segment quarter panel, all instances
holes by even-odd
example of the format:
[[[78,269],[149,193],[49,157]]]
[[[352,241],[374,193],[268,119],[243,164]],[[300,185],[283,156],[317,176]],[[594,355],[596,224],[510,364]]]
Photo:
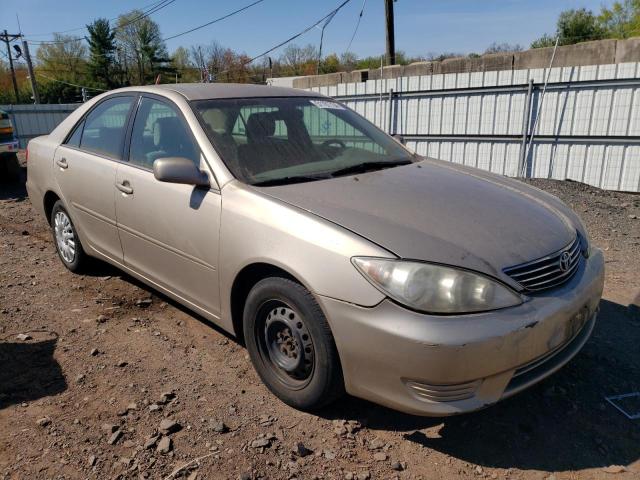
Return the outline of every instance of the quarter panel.
[[[395,258],[392,254],[356,234],[312,214],[269,197],[239,182],[229,182],[223,190],[220,249],[220,274],[221,282],[222,326],[233,332],[230,304],[231,287],[236,276],[248,264],[265,262],[278,266],[292,274],[313,293],[364,306],[374,306],[384,299],[384,295],[372,286],[353,266],[350,261],[351,256],[359,255]]]

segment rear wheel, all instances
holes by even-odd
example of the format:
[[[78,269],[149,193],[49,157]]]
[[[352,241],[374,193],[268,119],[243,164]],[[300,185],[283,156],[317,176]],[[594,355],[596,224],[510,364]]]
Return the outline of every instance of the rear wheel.
[[[22,169],[20,165],[16,153],[6,153],[4,154],[0,154],[0,183],[16,183],[21,179],[21,175]]]
[[[50,220],[54,240],[58,254],[64,265],[72,272],[77,272],[81,270],[87,262],[87,257],[83,249],[75,228],[62,202],[58,199],[53,207]]]
[[[244,333],[247,346],[252,362],[262,380],[273,393],[290,406],[304,410],[317,409],[333,401],[344,392],[342,372],[334,340],[324,314],[309,291],[296,282],[283,278],[275,277],[262,280],[254,286],[248,295],[244,311]]]

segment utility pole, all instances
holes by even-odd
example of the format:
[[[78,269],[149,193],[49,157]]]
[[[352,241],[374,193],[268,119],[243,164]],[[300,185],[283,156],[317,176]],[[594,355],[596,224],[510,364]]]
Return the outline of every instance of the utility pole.
[[[8,34],[6,28],[3,33],[0,37],[6,44],[7,52],[13,84],[14,91],[16,99],[16,103],[20,102],[19,101],[19,94],[15,72],[14,68],[12,55],[10,47],[10,40],[14,40],[20,37],[20,34]]]
[[[393,4],[395,0],[385,0],[386,29],[386,59],[387,65],[394,65],[396,62],[395,43],[394,24],[394,8]]]
[[[23,43],[24,54],[27,64],[33,97],[35,104],[40,104],[40,99],[34,71],[31,59],[27,41],[23,40],[22,45]]]

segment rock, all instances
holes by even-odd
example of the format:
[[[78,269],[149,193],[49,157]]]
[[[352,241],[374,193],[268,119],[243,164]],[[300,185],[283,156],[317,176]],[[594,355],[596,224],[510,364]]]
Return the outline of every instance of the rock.
[[[387,459],[387,455],[383,452],[378,452],[374,454],[373,457],[375,461],[384,461]]]
[[[85,377],[85,375],[84,374],[80,374],[76,376],[76,383],[80,383],[84,381]]]
[[[215,433],[225,433],[229,431],[228,427],[224,422],[220,421],[213,421],[211,427]]]
[[[104,315],[100,315],[96,318],[96,322],[99,323],[105,323],[108,319],[108,317]]]
[[[159,411],[161,408],[158,404],[154,403],[150,405],[149,404],[148,410],[152,412]]]
[[[344,480],[354,480],[355,476],[354,473],[350,472],[346,472],[344,476]]]
[[[325,450],[324,453],[324,457],[329,460],[332,460],[336,458],[336,456],[335,452],[329,450]]]
[[[611,474],[616,474],[623,473],[628,471],[627,468],[621,465],[609,465],[611,466],[604,467],[601,469],[605,472]]]
[[[383,441],[377,438],[373,439],[370,443],[369,441],[368,448],[370,450],[378,450],[382,449],[385,445]]]
[[[267,438],[259,438],[251,442],[250,446],[253,448],[265,448],[270,446],[271,441]]]
[[[156,451],[162,454],[166,454],[170,452],[172,449],[172,442],[170,437],[165,436],[160,439],[160,440],[157,445]]]
[[[475,471],[478,475],[482,475],[483,473],[483,468],[479,465],[475,467]]]
[[[158,429],[160,433],[167,435],[175,432],[181,430],[181,425],[174,420],[169,418],[164,418],[161,422]]]
[[[398,462],[396,461],[391,464],[391,468],[395,471],[401,471],[405,470],[406,466],[402,464],[404,463]]]
[[[116,366],[121,368],[127,366],[128,364],[128,362],[124,360],[120,360],[120,361],[116,363]]]
[[[312,454],[314,452],[313,451],[307,448],[303,443],[299,442],[297,442],[293,451],[294,454],[300,457],[305,457]]]
[[[129,403],[126,407],[128,411],[134,411],[138,409],[138,407],[137,403],[133,402]]]
[[[158,403],[163,404],[165,404],[174,399],[176,396],[174,392],[163,392],[160,399]]]
[[[357,475],[357,480],[368,480],[372,477],[371,476],[370,472],[366,471]]]
[[[90,355],[92,356],[96,356],[100,353],[99,352],[97,348],[93,348],[90,352]]]
[[[160,436],[159,435],[155,435],[150,437],[149,437],[145,442],[143,446],[144,449],[150,449],[154,447],[157,443],[160,438]]]
[[[42,417],[36,421],[37,425],[41,427],[45,427],[51,424],[51,419],[48,417]]]
[[[147,298],[145,299],[138,299],[135,303],[135,305],[141,308],[146,308],[152,305],[152,300],[151,298]]]
[[[30,335],[22,333],[16,335],[17,340],[24,341],[31,340],[32,338]]]
[[[119,426],[115,424],[108,424],[106,423],[101,426],[102,430],[110,434],[118,430]]]
[[[116,431],[112,433],[108,441],[108,444],[111,445],[115,445],[121,437],[122,435],[122,431],[120,430],[116,430]]]
[[[96,460],[97,460],[95,455],[90,455],[87,462],[90,467],[94,466],[96,464]]]
[[[244,473],[240,474],[238,478],[241,480],[252,480],[253,478],[252,474],[249,472],[242,472]]]

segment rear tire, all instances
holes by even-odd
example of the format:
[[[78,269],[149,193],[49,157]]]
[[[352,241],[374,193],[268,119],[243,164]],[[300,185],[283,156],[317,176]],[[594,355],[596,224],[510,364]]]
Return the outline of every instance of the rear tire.
[[[15,153],[0,154],[0,183],[12,184],[18,182],[21,178],[22,168]]]
[[[285,278],[274,277],[261,280],[251,289],[245,304],[243,319],[244,336],[249,354],[257,373],[268,388],[285,403],[300,410],[315,410],[328,404],[344,394],[344,383],[337,349],[326,318],[311,293],[298,283]]]
[[[62,202],[63,201],[57,200],[52,209],[50,221],[54,241],[59,257],[66,268],[75,273],[79,272],[86,266],[88,259],[84,251],[72,221]]]

